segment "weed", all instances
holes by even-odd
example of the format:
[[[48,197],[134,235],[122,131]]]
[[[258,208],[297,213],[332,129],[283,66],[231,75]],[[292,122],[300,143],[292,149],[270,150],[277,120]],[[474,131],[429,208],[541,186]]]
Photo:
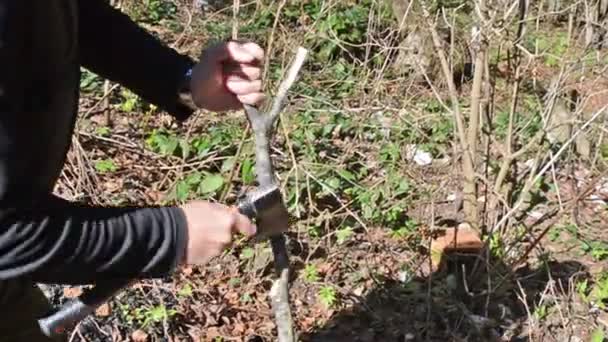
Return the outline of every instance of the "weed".
[[[352,227],[347,227],[340,229],[336,232],[337,242],[339,244],[343,244],[348,240],[351,238],[354,233]]]
[[[193,290],[191,284],[187,283],[186,282],[178,291],[178,295],[182,297],[188,297],[192,296]]]
[[[139,307],[132,310],[127,304],[119,304],[121,315],[129,324],[137,324],[144,328],[148,327],[149,325],[165,321],[169,319],[178,312],[172,309],[167,309],[163,304],[152,307]]]
[[[101,77],[85,68],[81,68],[81,74],[80,89],[83,94],[88,94],[101,93],[102,91],[103,81]]]
[[[604,342],[605,340],[605,333],[603,329],[599,327],[595,329],[591,336],[590,341],[591,342]]]
[[[209,198],[215,195],[221,190],[225,183],[224,177],[222,175],[205,171],[201,171],[199,172],[194,172],[190,173],[181,180],[177,181],[169,197],[170,200],[185,201],[195,196],[202,198]]]
[[[249,247],[244,247],[240,254],[240,259],[244,260],[248,260],[253,258],[255,256],[255,252],[253,248]]]
[[[103,160],[98,161],[95,163],[95,167],[98,172],[103,173],[113,172],[117,170],[117,167],[113,160],[109,159],[105,159]]]
[[[320,276],[319,276],[317,267],[313,264],[307,264],[304,269],[304,277],[306,281],[311,282],[316,282],[320,280]]]
[[[608,300],[608,274],[604,273],[604,274],[600,275],[597,280],[587,298],[593,302],[601,309],[606,309],[606,300]]]
[[[335,304],[337,300],[337,296],[336,291],[332,286],[328,285],[325,285],[320,288],[319,293],[319,298],[323,305],[327,307],[331,307]]]

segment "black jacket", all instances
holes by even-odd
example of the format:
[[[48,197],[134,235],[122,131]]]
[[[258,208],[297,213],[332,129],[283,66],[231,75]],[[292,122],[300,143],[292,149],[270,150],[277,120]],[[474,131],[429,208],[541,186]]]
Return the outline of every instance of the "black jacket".
[[[178,85],[193,61],[166,47],[120,12],[101,0],[0,0],[0,280],[28,276],[32,281],[68,284],[84,284],[119,277],[162,277],[170,274],[183,253],[186,240],[185,219],[181,210],[174,207],[152,208],[103,208],[71,203],[53,195],[52,191],[63,166],[72,136],[77,112],[81,66],[122,85],[181,120],[187,119],[192,112],[177,102]]]

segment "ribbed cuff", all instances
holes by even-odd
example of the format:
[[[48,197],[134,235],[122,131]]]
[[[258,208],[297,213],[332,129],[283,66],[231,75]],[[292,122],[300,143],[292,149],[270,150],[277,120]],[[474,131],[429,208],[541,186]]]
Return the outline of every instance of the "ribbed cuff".
[[[174,227],[174,235],[175,247],[176,255],[171,268],[172,273],[185,263],[188,242],[188,227],[186,217],[184,212],[181,208],[177,207],[169,207],[168,210],[173,219]]]

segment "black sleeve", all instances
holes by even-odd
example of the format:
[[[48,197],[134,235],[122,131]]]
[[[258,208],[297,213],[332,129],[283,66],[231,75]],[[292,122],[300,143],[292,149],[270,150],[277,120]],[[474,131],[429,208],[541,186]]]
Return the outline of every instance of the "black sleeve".
[[[170,275],[184,255],[187,241],[186,223],[182,210],[176,207],[126,208],[113,208],[93,207],[69,202],[51,195],[49,200],[29,209],[4,207],[0,214],[0,279],[7,279],[19,276],[24,276],[37,282],[64,284],[92,284],[101,280],[122,279],[127,278],[162,277]]]
[[[105,0],[79,0],[79,43],[82,66],[105,78],[121,84],[140,96],[145,100],[168,112],[179,120],[185,120],[192,114],[192,110],[178,102],[178,91],[179,85],[189,67],[193,65],[194,61],[187,57],[164,45],[157,39],[134,22],[126,15],[111,6]]]

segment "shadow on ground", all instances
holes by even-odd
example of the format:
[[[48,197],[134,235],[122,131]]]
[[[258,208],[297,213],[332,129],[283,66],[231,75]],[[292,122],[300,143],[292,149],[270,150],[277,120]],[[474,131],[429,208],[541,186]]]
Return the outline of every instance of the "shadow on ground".
[[[537,268],[524,267],[509,273],[504,264],[495,263],[490,267],[483,266],[474,271],[474,264],[468,256],[468,261],[449,259],[441,270],[427,277],[417,277],[405,282],[383,279],[381,285],[357,300],[350,309],[337,313],[329,323],[309,333],[299,336],[302,342],[376,341],[380,342],[427,341],[528,341],[527,319],[536,311],[541,296],[547,298],[547,290],[551,284],[559,296],[567,295],[573,278],[581,279],[589,276],[586,267],[576,261],[560,262],[544,262]],[[560,336],[557,340],[568,341],[567,336]]]

